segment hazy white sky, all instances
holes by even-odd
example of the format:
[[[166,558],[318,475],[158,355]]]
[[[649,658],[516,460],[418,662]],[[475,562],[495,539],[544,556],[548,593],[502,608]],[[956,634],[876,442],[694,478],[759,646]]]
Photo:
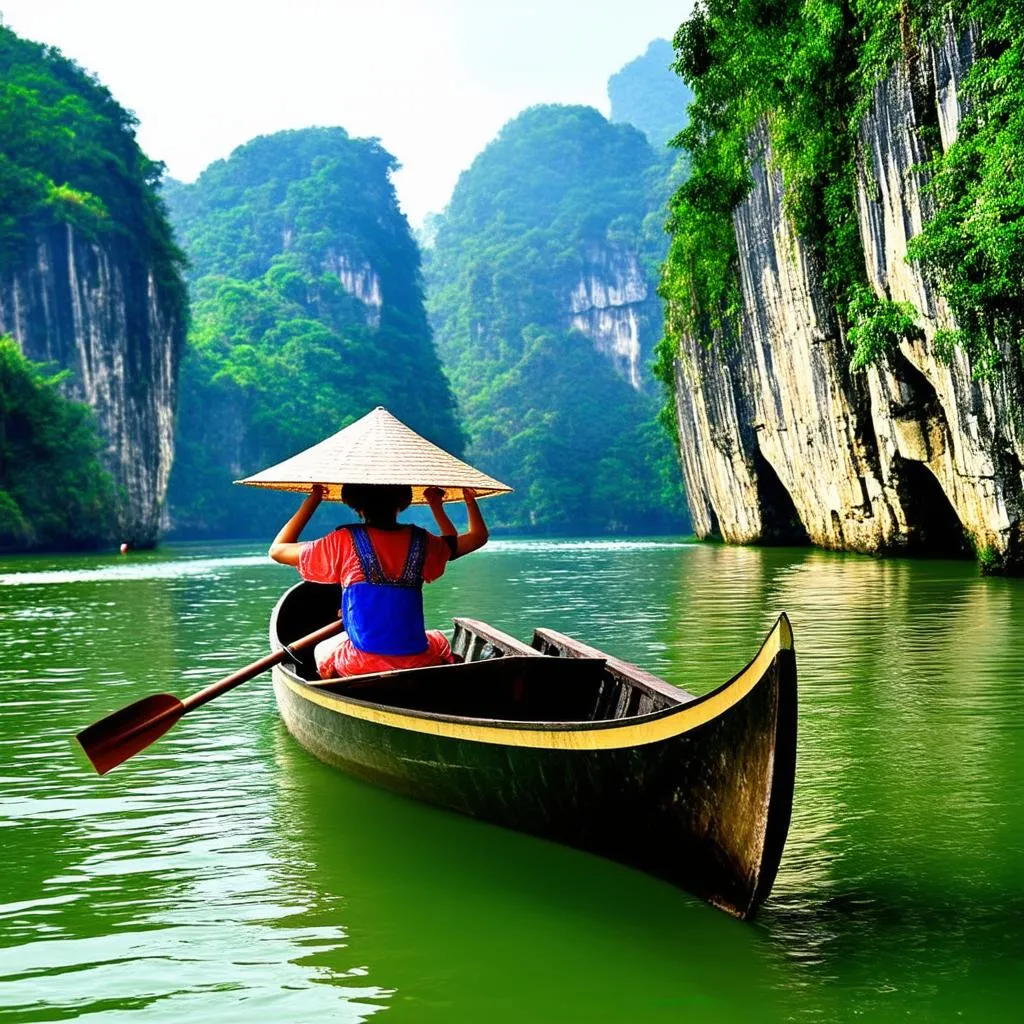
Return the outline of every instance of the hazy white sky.
[[[607,113],[606,79],[656,37],[670,38],[693,4],[688,0],[297,0],[0,0],[3,21],[20,35],[56,46],[106,83],[120,103],[138,115],[140,144],[151,157],[165,162],[171,175],[190,182],[209,163],[256,135],[311,125],[342,125],[354,136],[377,136],[404,166],[395,179],[403,207],[414,224],[446,204],[458,175],[506,121],[527,106],[542,102],[587,103]]]

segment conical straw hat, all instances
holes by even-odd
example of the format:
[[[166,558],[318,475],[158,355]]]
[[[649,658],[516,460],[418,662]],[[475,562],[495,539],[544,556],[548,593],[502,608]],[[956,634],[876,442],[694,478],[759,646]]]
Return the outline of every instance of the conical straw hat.
[[[235,483],[286,491],[308,493],[314,483],[324,485],[327,500],[339,500],[342,484],[400,484],[413,486],[413,504],[425,504],[424,489],[431,487],[443,488],[448,499],[460,499],[462,488],[473,488],[480,497],[510,492],[511,488],[458,459],[417,434],[382,407],[377,408],[332,436],[276,465]]]

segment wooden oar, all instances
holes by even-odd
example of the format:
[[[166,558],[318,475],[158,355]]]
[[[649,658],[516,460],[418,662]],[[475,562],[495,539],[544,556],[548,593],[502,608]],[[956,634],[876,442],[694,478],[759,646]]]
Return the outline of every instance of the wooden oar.
[[[77,734],[76,738],[98,774],[104,774],[150,745],[171,729],[183,715],[260,674],[288,657],[288,651],[282,650],[264,657],[242,669],[181,700],[170,694],[152,695],[134,703],[94,723]],[[312,646],[343,630],[343,623],[339,620],[289,645],[289,651],[297,651]]]

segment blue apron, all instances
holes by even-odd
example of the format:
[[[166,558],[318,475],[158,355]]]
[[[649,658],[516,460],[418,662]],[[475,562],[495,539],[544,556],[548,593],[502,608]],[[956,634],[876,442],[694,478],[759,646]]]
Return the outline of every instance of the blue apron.
[[[362,652],[383,655],[409,655],[424,653],[429,647],[425,629],[422,598],[423,568],[427,551],[427,533],[422,529],[413,525],[408,555],[401,575],[396,579],[388,579],[384,574],[365,526],[360,524],[349,527],[365,581],[345,586],[342,591],[341,610],[346,632],[354,647]]]

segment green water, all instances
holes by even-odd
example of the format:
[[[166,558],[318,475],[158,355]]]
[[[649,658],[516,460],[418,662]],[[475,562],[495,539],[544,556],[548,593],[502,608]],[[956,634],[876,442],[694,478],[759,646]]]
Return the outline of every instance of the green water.
[[[102,780],[77,762],[67,737],[108,710],[152,692],[186,693],[265,653],[268,611],[295,574],[247,548],[173,548],[147,555],[0,560],[0,1020],[299,1022],[385,1020],[411,1022],[1016,1019],[1024,944],[1024,583],[980,579],[971,563],[884,561],[811,552],[637,543],[503,541],[458,564],[427,592],[428,619],[437,625],[462,612],[526,637],[541,623],[572,634],[702,693],[741,668],[782,608],[794,622],[800,677],[800,744],[793,826],[774,893],[754,925],[739,923],[659,881],[597,858],[410,802],[353,781],[304,753],[278,722],[266,676],[187,718],[160,743]]]

